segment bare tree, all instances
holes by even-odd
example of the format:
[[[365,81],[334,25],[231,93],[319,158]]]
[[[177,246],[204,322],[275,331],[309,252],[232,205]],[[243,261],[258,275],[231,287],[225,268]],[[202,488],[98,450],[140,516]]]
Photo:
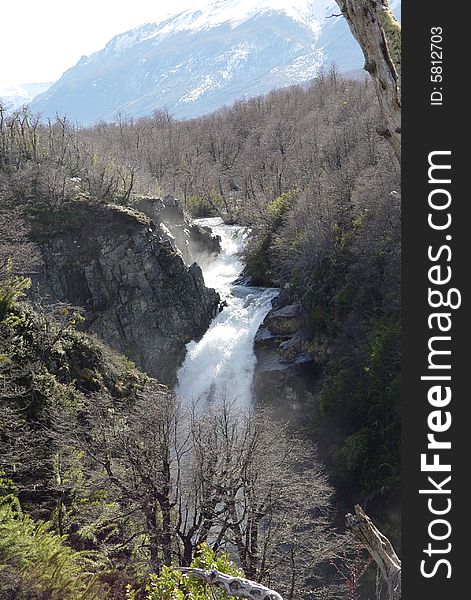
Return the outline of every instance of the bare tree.
[[[212,507],[203,526],[204,539],[213,543],[213,547],[235,548],[240,563],[247,577],[281,586],[289,584],[286,589],[288,599],[302,586],[312,566],[324,560],[334,546],[329,536],[329,501],[331,490],[310,446],[295,436],[282,424],[274,422],[267,413],[253,411],[241,417],[223,405],[216,407],[202,419],[193,424],[194,455],[198,462],[192,467],[199,475],[198,481],[203,491],[206,486],[212,489]],[[306,505],[309,482],[315,482],[310,491],[310,502]]]
[[[315,566],[330,559],[335,553],[340,541],[331,531],[329,503],[332,491],[310,447],[291,434],[287,428],[272,421],[266,413],[239,415],[223,403],[203,414],[182,409],[177,399],[162,386],[153,385],[129,407],[120,406],[104,397],[94,396],[87,408],[87,415],[81,427],[71,426],[56,416],[56,424],[64,449],[75,446],[86,453],[89,472],[89,486],[107,491],[108,498],[119,504],[122,516],[133,514],[134,537],[145,536],[150,569],[160,573],[162,565],[178,564],[189,566],[201,542],[208,542],[215,550],[226,549],[236,556],[247,577],[274,586],[285,592],[287,599],[294,598],[305,588]]]
[[[387,587],[387,600],[401,600],[401,562],[396,553],[391,543],[375,526],[359,505],[355,505],[355,515],[347,515],[347,524],[353,532],[356,538],[363,547],[367,549],[371,556],[378,566],[382,577]]]

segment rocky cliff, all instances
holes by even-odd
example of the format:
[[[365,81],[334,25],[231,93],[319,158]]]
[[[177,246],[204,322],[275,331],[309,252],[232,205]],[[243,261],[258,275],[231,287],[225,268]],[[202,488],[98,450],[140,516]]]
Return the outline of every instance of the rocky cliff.
[[[195,262],[205,261],[221,251],[219,236],[213,235],[210,228],[189,222],[185,215],[181,205],[175,197],[169,195],[164,198],[137,198],[132,206],[147,216],[159,227],[159,234],[165,239],[169,240],[180,254],[185,263],[189,265]]]
[[[187,266],[173,243],[163,234],[160,226],[142,212],[117,206],[93,204],[87,201],[76,201],[62,207],[59,211],[45,213],[37,217],[35,225],[36,237],[42,249],[44,268],[35,278],[32,294],[43,303],[64,303],[82,307],[85,318],[84,328],[133,360],[147,372],[168,385],[174,382],[176,370],[183,359],[187,342],[202,337],[218,308],[220,298],[215,291],[205,287],[201,269],[196,263]]]

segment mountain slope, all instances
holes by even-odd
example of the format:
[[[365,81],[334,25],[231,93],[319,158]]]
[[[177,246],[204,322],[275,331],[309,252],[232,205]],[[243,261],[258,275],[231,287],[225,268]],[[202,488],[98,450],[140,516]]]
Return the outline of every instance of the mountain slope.
[[[166,108],[177,117],[192,117],[212,111],[237,99],[265,93],[271,90],[312,79],[322,66],[335,62],[340,70],[349,70],[362,66],[362,57],[343,19],[325,19],[338,9],[332,0],[270,0],[220,0],[211,2],[195,10],[188,10],[156,23],[149,23],[114,37],[102,50],[88,57],[84,57],[47,91],[32,102],[31,107],[46,117],[53,117],[58,112],[85,125],[98,120],[113,121],[118,114],[136,117],[150,114],[155,110]]]
[[[52,85],[52,81],[47,83],[25,83],[0,89],[0,100],[15,109],[31,102],[34,97],[47,91],[47,89]]]

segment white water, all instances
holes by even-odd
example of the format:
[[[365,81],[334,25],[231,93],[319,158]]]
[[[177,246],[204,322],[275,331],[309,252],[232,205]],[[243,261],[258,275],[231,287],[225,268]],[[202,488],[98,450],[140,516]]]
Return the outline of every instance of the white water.
[[[252,400],[252,383],[256,359],[253,350],[254,337],[265,316],[271,308],[271,300],[278,294],[277,290],[232,284],[243,270],[243,262],[238,254],[244,247],[247,237],[245,229],[239,226],[226,225],[218,218],[196,220],[199,224],[209,226],[214,233],[221,237],[221,253],[213,260],[201,265],[206,285],[215,288],[227,305],[213,320],[208,330],[199,342],[190,342],[187,346],[186,359],[177,374],[176,392],[189,403],[196,402],[201,406],[209,402],[216,402],[224,400],[240,408],[247,408]]]

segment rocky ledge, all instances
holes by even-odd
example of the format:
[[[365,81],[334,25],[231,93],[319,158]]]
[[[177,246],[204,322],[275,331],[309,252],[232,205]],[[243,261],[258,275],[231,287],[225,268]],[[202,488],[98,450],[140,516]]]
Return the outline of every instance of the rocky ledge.
[[[139,366],[162,382],[170,385],[174,383],[176,371],[184,357],[186,343],[204,334],[219,306],[219,295],[212,289],[206,288],[200,267],[195,263],[188,266],[175,246],[162,232],[159,224],[140,211],[116,206],[94,204],[84,200],[68,204],[35,224],[36,236],[42,250],[44,267],[34,280],[33,296],[42,303],[64,303],[82,308],[85,319],[84,328],[130,358]]]
[[[254,347],[257,360],[254,382],[255,393],[258,401],[262,403],[268,402],[283,409],[294,410],[298,409],[307,389],[312,389],[312,383],[318,378],[320,367],[311,352],[311,343],[306,326],[305,316],[302,307],[297,303],[284,304],[285,300],[282,293],[274,302],[274,306],[266,316],[256,335],[254,342]]]
[[[207,261],[212,256],[217,255],[220,251],[220,237],[213,234],[210,228],[189,222],[178,199],[172,196],[167,196],[163,198],[137,198],[133,205],[136,209],[148,216],[159,228],[161,236],[170,241],[187,265],[197,262]]]

